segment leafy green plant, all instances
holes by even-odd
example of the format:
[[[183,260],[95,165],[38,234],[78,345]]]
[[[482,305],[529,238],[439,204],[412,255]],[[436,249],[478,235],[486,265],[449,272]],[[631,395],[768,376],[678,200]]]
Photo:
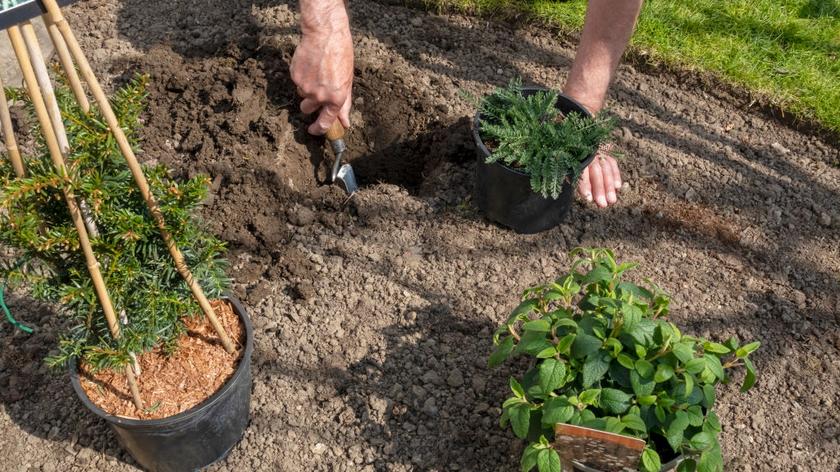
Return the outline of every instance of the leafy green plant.
[[[483,141],[492,149],[486,163],[501,162],[510,167],[522,170],[529,175],[532,189],[545,197],[558,198],[567,179],[574,183],[583,171],[581,164],[603,144],[607,141],[614,126],[613,120],[602,115],[591,118],[575,112],[564,115],[555,107],[559,93],[555,91],[540,91],[527,96],[523,94],[520,80],[513,80],[507,86],[498,89],[483,99],[479,105],[481,118],[479,133]]]
[[[7,159],[0,159],[0,244],[13,248],[19,257],[13,261],[0,261],[0,276],[13,285],[26,285],[35,298],[62,305],[70,320],[69,327],[60,340],[58,353],[47,359],[51,365],[63,365],[70,357],[77,357],[93,368],[121,367],[130,362],[130,354],[145,352],[159,345],[174,351],[177,338],[185,329],[182,319],[202,313],[186,284],[177,271],[104,119],[95,111],[83,113],[65,83],[55,90],[72,149],[67,159],[67,174],[62,176],[54,169],[44,139],[37,139],[33,155],[25,157],[26,176],[18,179]],[[207,194],[209,186],[207,177],[197,177],[179,183],[170,177],[166,166],[143,166],[176,244],[181,247],[188,265],[209,296],[218,297],[229,287],[225,273],[224,244],[204,229],[195,216],[196,210]],[[100,235],[91,241],[116,311],[122,318],[122,337],[116,341],[111,336],[87,269],[78,238],[62,195],[62,189],[68,187],[89,206]],[[146,76],[138,76],[114,95],[113,108],[135,148],[145,99]],[[20,91],[8,91],[12,98],[28,102],[26,94]]]
[[[641,457],[640,470],[647,472],[659,471],[663,457],[684,456],[678,471],[722,471],[722,460],[718,439],[720,424],[713,410],[716,384],[729,381],[729,370],[744,365],[746,373],[741,390],[746,391],[756,383],[756,374],[749,355],[759,347],[758,341],[742,345],[735,338],[719,343],[684,334],[668,319],[669,297],[655,286],[636,285],[622,280],[623,275],[637,264],[617,262],[612,252],[605,249],[576,249],[571,272],[550,283],[526,289],[520,304],[494,335],[495,350],[489,360],[491,368],[512,357],[523,355],[535,358],[535,362],[521,379],[509,378],[513,396],[504,401],[501,422],[503,427],[509,424],[516,436],[530,441],[522,456],[521,471],[526,472],[536,466],[540,472],[559,472],[559,456],[551,447],[554,424],[563,423],[584,426],[643,439],[648,443]]]

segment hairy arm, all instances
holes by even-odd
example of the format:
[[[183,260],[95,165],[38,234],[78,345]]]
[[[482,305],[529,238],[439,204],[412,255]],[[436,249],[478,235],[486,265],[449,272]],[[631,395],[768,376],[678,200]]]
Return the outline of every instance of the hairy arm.
[[[620,59],[634,30],[643,0],[590,0],[578,50],[563,92],[578,101],[594,114],[600,111],[604,104],[609,87],[613,79]],[[616,191],[621,188],[621,177],[617,164],[613,158],[601,153],[584,172],[579,183],[579,193],[589,201],[593,200],[603,208],[617,201]]]
[[[304,113],[319,112],[318,119],[308,128],[311,134],[324,134],[337,118],[346,127],[350,127],[349,116],[352,99],[353,65],[353,47],[347,10],[343,0],[301,0],[301,39],[293,57],[290,69],[292,79],[295,83],[302,98],[301,109]]]

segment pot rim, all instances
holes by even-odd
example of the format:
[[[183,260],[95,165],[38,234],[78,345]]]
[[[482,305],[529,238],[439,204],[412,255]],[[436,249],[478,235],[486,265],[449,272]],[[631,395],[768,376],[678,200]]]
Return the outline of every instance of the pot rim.
[[[661,465],[660,472],[664,471],[668,471],[674,468],[680,464],[684,458],[682,454],[681,454],[676,457],[670,461],[666,463]],[[592,468],[580,463],[577,461],[573,461],[573,465],[577,468],[584,472],[603,472],[599,470]]]
[[[471,131],[475,142],[483,155],[488,156],[492,154],[486,146],[480,136],[479,130],[481,119],[481,113],[479,108],[474,116]],[[570,102],[582,112],[587,118],[592,118],[592,113],[585,107],[576,100],[561,92],[560,91],[559,96]],[[513,173],[524,176],[530,177],[530,174],[513,168],[499,162],[495,162],[487,165],[498,165]],[[521,91],[531,91],[536,92],[553,90],[548,88],[539,86],[522,86]],[[597,150],[591,155],[581,162],[581,171],[587,167],[594,159],[597,154]]]
[[[86,407],[98,416],[109,423],[118,425],[124,428],[142,428],[171,426],[188,420],[219,402],[244,374],[248,367],[253,353],[253,328],[247,312],[239,300],[231,294],[226,294],[219,298],[230,303],[244,325],[246,336],[245,349],[236,370],[226,383],[212,395],[197,405],[185,411],[172,416],[158,419],[144,420],[121,417],[109,414],[93,403],[85,393],[80,382],[76,359],[72,358],[68,362],[68,368],[70,372],[71,382],[76,393]]]

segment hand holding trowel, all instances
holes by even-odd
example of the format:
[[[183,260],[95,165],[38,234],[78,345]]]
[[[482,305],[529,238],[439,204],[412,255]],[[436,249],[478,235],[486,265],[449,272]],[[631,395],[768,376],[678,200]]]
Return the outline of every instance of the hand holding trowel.
[[[345,130],[340,121],[337,118],[334,123],[326,133],[325,135],[332,148],[335,159],[332,167],[331,178],[332,183],[338,182],[350,197],[358,190],[358,187],[353,168],[350,164],[342,164],[343,155],[347,148],[344,140]]]

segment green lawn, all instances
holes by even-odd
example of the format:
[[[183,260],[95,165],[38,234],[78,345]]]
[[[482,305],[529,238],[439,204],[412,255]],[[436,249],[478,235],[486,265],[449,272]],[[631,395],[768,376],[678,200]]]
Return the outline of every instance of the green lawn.
[[[814,119],[835,132],[840,132],[840,0],[647,0],[631,45],[636,49],[645,51],[655,58],[670,64],[714,72],[726,80],[761,94],[783,109],[805,119]],[[525,13],[531,18],[570,31],[581,27],[586,6],[585,0],[554,1],[541,0],[426,0],[428,7],[472,13],[502,16]]]

